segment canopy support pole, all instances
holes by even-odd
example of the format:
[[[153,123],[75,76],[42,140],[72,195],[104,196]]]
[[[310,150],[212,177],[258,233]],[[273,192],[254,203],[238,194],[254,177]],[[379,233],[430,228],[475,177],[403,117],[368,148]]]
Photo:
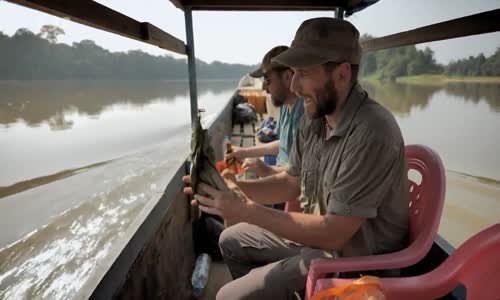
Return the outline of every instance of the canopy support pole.
[[[335,18],[342,20],[344,19],[344,14],[345,10],[343,8],[339,7],[338,6],[335,10]]]
[[[192,19],[192,12],[191,8],[186,7],[184,10],[185,19],[186,37],[187,45],[186,47],[188,59],[188,68],[189,84],[190,96],[191,118],[191,123],[193,127],[197,118],[198,110],[197,90],[196,71],[196,64],[194,44],[193,26]]]

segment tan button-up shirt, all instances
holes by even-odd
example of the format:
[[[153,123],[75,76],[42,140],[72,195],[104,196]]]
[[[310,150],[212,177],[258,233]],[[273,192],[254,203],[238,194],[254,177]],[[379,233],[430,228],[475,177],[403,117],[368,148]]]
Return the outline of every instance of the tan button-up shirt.
[[[332,214],[367,218],[365,222],[339,253],[343,256],[352,256],[369,255],[393,252],[403,247],[408,225],[408,196],[404,141],[399,127],[393,115],[386,109],[368,97],[366,92],[356,83],[342,109],[340,120],[334,129],[327,136],[325,118],[311,119],[306,116],[302,119],[291,151],[288,172],[291,176],[300,176],[302,205],[305,213]]]

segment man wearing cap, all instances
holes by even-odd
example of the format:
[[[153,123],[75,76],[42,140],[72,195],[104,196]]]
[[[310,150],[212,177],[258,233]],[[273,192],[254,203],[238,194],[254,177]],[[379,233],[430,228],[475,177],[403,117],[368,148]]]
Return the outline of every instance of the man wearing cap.
[[[271,95],[271,99],[274,105],[280,108],[280,116],[277,133],[279,140],[265,144],[251,147],[242,148],[233,146],[233,152],[225,156],[228,159],[233,157],[240,159],[255,157],[260,157],[266,155],[277,155],[277,167],[268,166],[260,160],[245,162],[243,168],[255,173],[260,177],[269,176],[285,170],[288,163],[289,156],[296,130],[304,113],[303,100],[290,90],[290,86],[293,75],[293,71],[288,67],[276,62],[271,59],[289,49],[289,46],[276,46],[266,53],[259,68],[249,75],[255,78],[264,78],[263,85],[263,89]]]
[[[207,196],[195,195],[195,203],[205,212],[222,216],[233,225],[222,232],[219,242],[222,253],[234,279],[219,291],[216,299],[289,299],[304,289],[310,261],[315,258],[342,256],[348,257],[389,253],[403,249],[408,223],[408,197],[404,142],[399,127],[391,113],[369,97],[356,80],[361,53],[358,30],[349,22],[331,18],[316,18],[302,22],[289,49],[273,59],[290,67],[295,71],[290,90],[303,97],[307,117],[302,118],[292,149],[287,171],[257,180],[236,185],[228,179],[229,192],[219,192],[206,185],[199,187]],[[270,209],[258,204],[267,204],[280,199],[292,200],[300,194],[304,205],[305,213],[291,213]]]

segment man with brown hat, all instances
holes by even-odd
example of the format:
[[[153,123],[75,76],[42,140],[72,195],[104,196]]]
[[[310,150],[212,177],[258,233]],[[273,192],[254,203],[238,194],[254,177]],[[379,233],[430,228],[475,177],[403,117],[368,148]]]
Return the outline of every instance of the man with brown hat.
[[[260,157],[266,155],[277,155],[277,167],[270,166],[258,159],[254,161],[247,161],[243,164],[243,168],[247,171],[255,172],[257,176],[262,177],[269,176],[285,170],[289,159],[289,155],[298,125],[304,113],[303,100],[290,90],[290,86],[293,76],[293,72],[289,67],[271,60],[273,58],[289,49],[289,46],[276,46],[266,53],[259,68],[249,75],[255,78],[264,78],[263,85],[263,89],[271,95],[271,99],[274,105],[280,108],[280,117],[277,128],[278,140],[265,144],[245,148],[233,146],[233,152],[225,156],[228,159],[234,157],[237,159],[254,158]]]
[[[316,18],[302,22],[289,49],[273,59],[295,71],[291,86],[292,91],[303,98],[307,116],[302,119],[292,148],[288,171],[237,186],[228,179],[229,192],[219,192],[206,185],[200,187],[208,196],[195,195],[195,203],[205,212],[222,216],[234,225],[223,231],[218,243],[234,279],[219,291],[216,299],[288,299],[305,288],[307,274],[310,261],[315,258],[342,256],[362,256],[394,252],[403,248],[408,224],[408,197],[404,142],[398,125],[390,112],[369,97],[355,79],[362,52],[358,43],[359,33],[351,23],[332,18]],[[293,200],[300,192],[305,213],[288,213],[268,208],[258,204],[272,203],[278,199]]]

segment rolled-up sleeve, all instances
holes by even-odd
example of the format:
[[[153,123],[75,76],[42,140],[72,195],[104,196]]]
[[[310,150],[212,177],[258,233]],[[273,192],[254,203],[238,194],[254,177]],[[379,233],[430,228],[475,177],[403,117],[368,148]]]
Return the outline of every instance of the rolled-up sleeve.
[[[305,123],[305,118],[302,118],[298,127],[296,131],[294,140],[291,149],[289,157],[289,161],[287,167],[287,173],[292,176],[299,177],[301,173],[302,165],[302,156],[304,148],[305,134],[304,135]]]
[[[364,133],[350,137],[342,154],[342,162],[339,168],[335,181],[330,183],[328,187],[328,198],[327,213],[368,218],[373,218],[377,216],[377,210],[383,199],[392,189],[396,175],[404,168],[404,146],[395,144],[382,137],[372,134],[368,131],[364,131]]]

